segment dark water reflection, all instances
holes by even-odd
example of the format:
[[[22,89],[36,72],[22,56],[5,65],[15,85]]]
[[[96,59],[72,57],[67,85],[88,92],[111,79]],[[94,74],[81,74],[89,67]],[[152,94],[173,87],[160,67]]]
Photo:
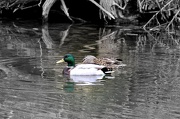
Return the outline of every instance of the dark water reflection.
[[[50,24],[43,26],[39,24],[29,23],[9,23],[1,24],[0,36],[0,118],[9,119],[84,119],[119,119],[123,118],[130,119],[170,119],[180,118],[180,72],[179,67],[180,61],[179,36],[171,37],[164,33],[158,34],[157,32],[153,37],[149,34],[134,28],[136,27],[108,28],[101,28],[91,25]],[[98,78],[95,80],[90,76],[88,83],[77,82],[78,78],[71,79],[62,76],[61,72],[65,64],[60,65],[56,65],[55,62],[63,57],[65,53],[70,53],[74,54],[76,58],[76,62],[80,62],[83,57],[89,54],[101,57],[107,56],[112,57],[121,58],[127,66],[122,68],[114,74],[114,78],[110,77]]]

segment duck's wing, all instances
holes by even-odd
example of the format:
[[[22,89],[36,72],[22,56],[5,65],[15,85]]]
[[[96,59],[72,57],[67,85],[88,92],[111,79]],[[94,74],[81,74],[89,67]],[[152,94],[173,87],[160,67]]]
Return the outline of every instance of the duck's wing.
[[[111,71],[119,68],[120,67],[126,66],[126,65],[122,63],[122,59],[108,58],[102,58],[100,59],[99,59],[95,61],[96,63],[94,64],[98,64],[106,66],[110,71],[111,69]]]
[[[101,69],[105,67],[106,66],[101,65],[91,64],[80,64],[78,65],[74,68],[81,69],[88,69],[92,68],[100,70]]]
[[[100,69],[102,69],[106,66],[97,65],[93,64],[81,64],[77,65],[74,69],[71,70],[70,75],[105,75],[103,71]]]
[[[111,74],[115,71],[109,69],[107,66],[94,64],[81,64],[77,66],[78,69],[82,69],[85,71],[83,72],[88,71],[93,71],[93,69],[96,69],[97,73],[99,70],[99,72],[103,72],[105,74]],[[92,69],[90,70],[87,69]]]

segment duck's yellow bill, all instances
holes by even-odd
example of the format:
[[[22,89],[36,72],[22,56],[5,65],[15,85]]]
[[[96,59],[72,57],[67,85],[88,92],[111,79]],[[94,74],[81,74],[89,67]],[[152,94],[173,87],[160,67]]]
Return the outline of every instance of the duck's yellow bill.
[[[60,63],[65,62],[64,59],[62,59],[58,61],[55,63]]]

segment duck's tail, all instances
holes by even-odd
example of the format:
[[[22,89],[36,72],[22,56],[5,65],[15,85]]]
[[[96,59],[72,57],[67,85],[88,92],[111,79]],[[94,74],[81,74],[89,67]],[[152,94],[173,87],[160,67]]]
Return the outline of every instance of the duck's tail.
[[[108,69],[110,68],[105,67],[101,69],[104,73],[104,74],[109,75],[110,75],[115,71]]]

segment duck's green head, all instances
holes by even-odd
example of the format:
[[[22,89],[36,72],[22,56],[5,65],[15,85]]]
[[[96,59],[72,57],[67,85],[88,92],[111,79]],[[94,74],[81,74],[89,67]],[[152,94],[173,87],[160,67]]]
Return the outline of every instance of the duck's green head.
[[[68,66],[75,66],[75,60],[73,55],[71,54],[66,54],[63,59],[60,60],[55,63],[67,62]]]

